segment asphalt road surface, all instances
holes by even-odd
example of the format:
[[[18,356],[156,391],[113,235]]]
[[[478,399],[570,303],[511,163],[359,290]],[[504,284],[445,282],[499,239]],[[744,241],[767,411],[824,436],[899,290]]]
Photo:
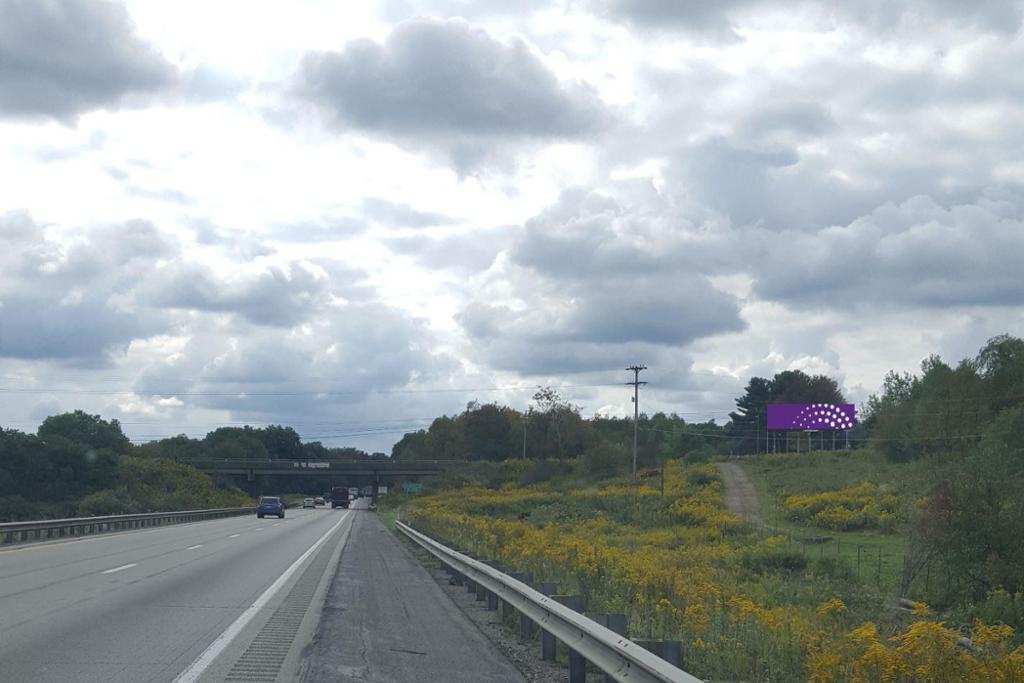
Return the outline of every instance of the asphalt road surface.
[[[254,515],[90,537],[69,541],[27,545],[0,550],[0,681],[129,683],[224,680],[276,680],[255,669],[232,671],[255,639],[266,636],[265,627],[292,595],[290,632],[265,648],[276,655],[262,665],[265,671],[275,666],[298,669],[297,652],[310,637],[331,572],[354,516],[372,513],[321,508],[314,510],[288,510],[284,519],[257,519]],[[304,580],[310,611],[293,594]],[[317,548],[299,563],[295,563],[320,540]]]
[[[324,681],[412,682],[417,681],[523,681],[520,675],[439,588],[410,552],[368,510],[288,510],[285,520],[247,516],[0,549],[0,682],[172,683]]]
[[[526,683],[521,674],[449,598],[405,545],[372,514],[357,514],[333,584],[326,598],[318,633],[303,665],[303,683],[339,682],[344,683],[408,683],[428,681],[440,683],[480,683],[495,682]]]

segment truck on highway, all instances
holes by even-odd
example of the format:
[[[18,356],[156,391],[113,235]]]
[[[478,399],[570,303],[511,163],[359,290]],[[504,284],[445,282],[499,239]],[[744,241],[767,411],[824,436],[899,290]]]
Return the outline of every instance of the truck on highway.
[[[346,487],[333,487],[331,491],[331,509],[340,507],[345,508],[349,508],[349,489]]]

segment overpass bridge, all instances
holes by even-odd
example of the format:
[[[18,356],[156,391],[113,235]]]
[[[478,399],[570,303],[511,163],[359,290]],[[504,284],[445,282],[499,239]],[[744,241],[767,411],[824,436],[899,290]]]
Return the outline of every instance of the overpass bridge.
[[[245,459],[215,458],[211,459],[180,459],[180,463],[192,465],[206,474],[245,477],[250,492],[255,494],[261,477],[274,476],[300,477],[328,479],[337,484],[372,486],[372,501],[376,503],[380,484],[391,485],[401,480],[416,477],[438,476],[450,468],[466,464],[457,460],[395,461],[389,459],[337,460]]]

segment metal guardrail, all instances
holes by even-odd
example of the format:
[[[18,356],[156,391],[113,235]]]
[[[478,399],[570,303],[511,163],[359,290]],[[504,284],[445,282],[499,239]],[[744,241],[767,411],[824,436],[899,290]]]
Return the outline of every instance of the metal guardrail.
[[[396,527],[408,537],[440,560],[510,605],[594,665],[618,681],[625,683],[702,683],[699,679],[674,666],[633,642],[532,588],[528,585],[444,545],[401,522],[396,522]]]
[[[96,534],[110,531],[141,528],[251,514],[256,511],[253,507],[181,511],[104,516],[4,523],[0,523],[0,545],[20,542]]]

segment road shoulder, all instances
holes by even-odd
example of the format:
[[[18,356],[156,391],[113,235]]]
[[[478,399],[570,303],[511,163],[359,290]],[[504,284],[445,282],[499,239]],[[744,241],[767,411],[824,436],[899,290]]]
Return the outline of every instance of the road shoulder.
[[[315,683],[322,681],[392,683],[435,680],[456,682],[526,682],[514,665],[491,643],[442,590],[413,554],[371,512],[356,512],[352,530],[327,596],[316,635],[308,650],[300,680]]]

